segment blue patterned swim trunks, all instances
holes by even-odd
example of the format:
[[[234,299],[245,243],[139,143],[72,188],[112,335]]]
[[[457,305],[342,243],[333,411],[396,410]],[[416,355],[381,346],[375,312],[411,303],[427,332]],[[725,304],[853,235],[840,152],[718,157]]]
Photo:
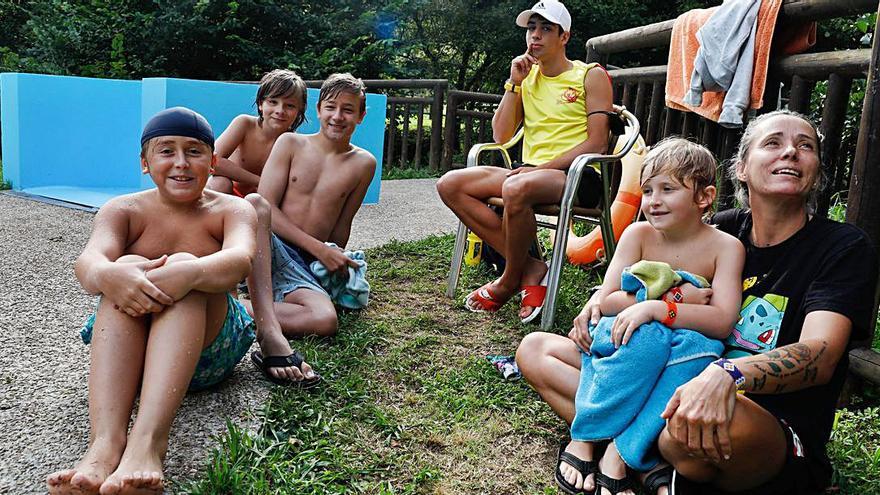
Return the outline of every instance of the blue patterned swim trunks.
[[[255,323],[238,300],[227,294],[227,309],[226,318],[223,325],[214,341],[202,351],[193,376],[188,387],[188,391],[197,391],[216,385],[232,374],[234,369],[237,364],[247,352],[255,339]],[[96,315],[92,314],[80,331],[80,336],[85,344],[90,344]]]

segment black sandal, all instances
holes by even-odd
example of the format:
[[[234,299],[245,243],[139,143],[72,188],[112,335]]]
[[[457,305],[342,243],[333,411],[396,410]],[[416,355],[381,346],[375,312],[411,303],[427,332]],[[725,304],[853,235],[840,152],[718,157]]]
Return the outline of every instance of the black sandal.
[[[288,386],[303,389],[309,389],[321,383],[322,377],[316,373],[314,377],[310,379],[303,378],[302,380],[297,381],[280,378],[273,376],[269,371],[270,368],[274,368],[295,367],[301,370],[301,366],[304,360],[302,356],[297,350],[286,356],[270,356],[264,357],[260,351],[255,351],[251,353],[251,360],[262,373],[266,379],[277,385]]]
[[[643,486],[648,495],[656,495],[660,487],[665,486],[669,488],[671,494],[671,488],[673,473],[673,469],[671,465],[666,465],[649,473],[644,480]]]
[[[595,480],[598,492],[598,487],[602,487],[609,491],[614,495],[625,490],[635,488],[635,484],[631,478],[627,476],[621,479],[617,479],[611,478],[598,471],[595,476]]]
[[[562,491],[569,495],[594,495],[596,490],[588,491],[578,488],[574,485],[568,482],[562,474],[559,466],[564,462],[579,472],[584,480],[591,474],[598,476],[598,465],[597,461],[589,461],[583,460],[570,453],[564,451],[570,441],[561,441],[559,446],[556,469],[554,477],[557,484]]]

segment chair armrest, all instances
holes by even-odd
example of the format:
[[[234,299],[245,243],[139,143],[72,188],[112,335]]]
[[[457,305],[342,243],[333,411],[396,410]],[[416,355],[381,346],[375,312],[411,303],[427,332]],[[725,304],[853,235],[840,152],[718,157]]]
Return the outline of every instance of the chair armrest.
[[[499,151],[503,157],[506,168],[511,168],[511,161],[508,150],[514,146],[523,138],[524,131],[521,127],[510,140],[505,143],[481,143],[473,145],[469,150],[466,163],[466,167],[478,166],[479,161],[479,155],[484,151]]]

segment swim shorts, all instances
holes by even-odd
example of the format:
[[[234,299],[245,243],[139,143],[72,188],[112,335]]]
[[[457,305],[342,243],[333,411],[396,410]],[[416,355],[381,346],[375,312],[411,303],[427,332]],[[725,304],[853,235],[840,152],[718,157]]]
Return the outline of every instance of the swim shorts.
[[[227,309],[226,318],[223,325],[214,341],[202,351],[193,376],[188,387],[188,391],[197,391],[216,385],[232,374],[234,369],[237,364],[247,352],[255,339],[255,323],[238,300],[227,294]],[[80,331],[80,336],[85,344],[89,344],[92,337],[96,315],[92,314]]]
[[[330,297],[309,269],[304,255],[295,247],[285,242],[273,233],[271,237],[271,244],[272,262],[271,269],[274,301],[279,302],[289,293],[299,289],[307,289],[315,291]]]

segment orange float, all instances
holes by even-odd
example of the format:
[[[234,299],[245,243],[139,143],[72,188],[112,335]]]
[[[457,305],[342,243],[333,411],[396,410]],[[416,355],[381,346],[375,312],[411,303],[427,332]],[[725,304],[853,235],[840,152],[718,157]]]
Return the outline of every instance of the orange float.
[[[621,160],[622,166],[621,179],[617,194],[612,203],[611,212],[614,236],[617,241],[626,227],[632,223],[640,207],[641,198],[640,177],[642,166],[647,150],[644,140],[639,136],[632,148]],[[585,236],[578,236],[570,230],[566,248],[566,254],[571,264],[588,264],[604,257],[604,245],[601,230],[598,226]],[[615,153],[619,152],[619,147],[626,142],[631,128],[627,127],[625,136],[619,137]]]

